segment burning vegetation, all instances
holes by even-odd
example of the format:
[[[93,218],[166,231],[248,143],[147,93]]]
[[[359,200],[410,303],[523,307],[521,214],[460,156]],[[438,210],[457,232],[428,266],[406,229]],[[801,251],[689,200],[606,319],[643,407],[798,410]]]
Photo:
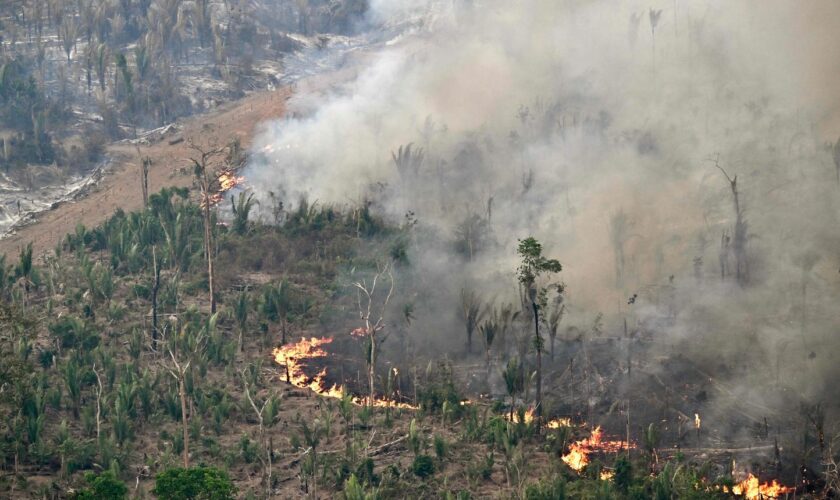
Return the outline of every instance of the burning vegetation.
[[[174,137],[191,169],[146,158],[141,163],[142,210],[117,210],[92,229],[80,225],[54,245],[28,246],[0,264],[0,498],[123,498],[128,495],[178,499],[178,487],[216,498],[419,498],[614,499],[837,498],[840,439],[836,319],[840,234],[840,143],[819,130],[828,108],[809,108],[806,94],[789,86],[807,79],[792,35],[787,60],[772,39],[790,19],[840,19],[840,7],[818,15],[803,3],[783,16],[736,2],[711,2],[701,17],[687,1],[657,8],[631,3],[484,0],[480,2],[321,0],[241,2],[154,0],[101,1],[103,16],[81,35],[81,15],[99,0],[19,2],[0,6],[0,28],[23,23],[29,29],[0,35],[4,59],[39,39],[30,58],[41,66],[59,41],[67,57],[62,84],[36,91],[55,71],[19,72],[18,62],[0,67],[0,108],[30,114],[0,145],[9,169],[27,158],[53,162],[47,118],[65,112],[38,102],[60,96],[86,72],[112,76],[121,112],[103,122],[158,108],[155,121],[175,111],[154,106],[153,87],[175,88],[178,80],[154,74],[149,57],[212,56],[213,74],[232,82],[267,69],[226,43],[233,39],[292,52],[281,66],[297,72],[340,66],[342,71],[314,79],[322,85],[288,89],[287,118],[265,126],[246,154],[237,138],[219,142],[212,127]],[[185,187],[149,192],[149,173],[169,167]],[[284,18],[282,33],[242,24],[255,11]],[[352,34],[313,33],[336,20]]]
[[[328,358],[328,352],[324,348],[334,341],[330,338],[302,338],[298,342],[275,348],[273,352],[275,362],[283,367],[285,374],[286,382],[298,387],[310,390],[321,396],[329,398],[340,399],[347,397],[355,404],[359,406],[367,406],[412,409],[418,408],[407,403],[384,397],[356,396],[349,393],[345,385],[331,384],[327,383],[327,367],[312,375],[307,375],[306,369],[311,361],[321,358]]]
[[[561,457],[563,462],[565,463],[572,469],[579,472],[583,470],[590,462],[589,456],[593,453],[615,453],[635,447],[627,442],[619,441],[603,440],[603,432],[600,426],[597,426],[592,429],[591,434],[588,438],[572,443],[569,447],[569,451]]]
[[[794,493],[795,489],[791,487],[787,487],[782,485],[775,479],[769,482],[760,483],[760,479],[750,473],[747,478],[732,487],[732,493],[739,496],[752,500],[783,498],[790,494]]]

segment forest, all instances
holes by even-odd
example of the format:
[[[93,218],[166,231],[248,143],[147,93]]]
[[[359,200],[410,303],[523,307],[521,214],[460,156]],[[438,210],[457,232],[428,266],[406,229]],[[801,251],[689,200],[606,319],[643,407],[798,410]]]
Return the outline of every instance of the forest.
[[[836,91],[839,6],[828,0],[800,6],[774,0],[769,8],[727,2],[499,0],[9,0],[0,9],[0,498],[141,499],[395,498],[632,499],[823,499],[840,495],[837,298],[840,293],[840,96]]]

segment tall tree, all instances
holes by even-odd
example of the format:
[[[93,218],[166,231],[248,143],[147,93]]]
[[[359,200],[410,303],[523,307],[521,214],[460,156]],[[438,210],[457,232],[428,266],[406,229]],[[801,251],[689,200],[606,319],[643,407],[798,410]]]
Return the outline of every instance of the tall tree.
[[[208,282],[211,313],[216,313],[216,302],[214,284],[213,255],[213,228],[211,218],[211,207],[216,203],[215,194],[219,191],[217,175],[212,175],[208,172],[213,163],[224,157],[227,150],[227,147],[217,147],[206,149],[190,141],[189,147],[197,154],[190,158],[194,166],[194,174],[200,189],[202,211],[204,222],[204,246],[208,272]]]
[[[558,301],[562,296],[563,288],[561,284],[550,284],[540,287],[537,282],[539,276],[555,274],[562,270],[562,266],[558,260],[544,257],[542,253],[542,246],[534,237],[529,237],[523,240],[519,240],[518,253],[521,259],[517,274],[518,280],[523,290],[527,295],[533,311],[535,333],[534,344],[536,352],[536,378],[535,415],[539,421],[542,414],[542,377],[541,356],[543,348],[543,342],[540,335],[539,324],[540,319],[539,310],[547,306],[548,298],[548,291],[552,288],[556,290]]]

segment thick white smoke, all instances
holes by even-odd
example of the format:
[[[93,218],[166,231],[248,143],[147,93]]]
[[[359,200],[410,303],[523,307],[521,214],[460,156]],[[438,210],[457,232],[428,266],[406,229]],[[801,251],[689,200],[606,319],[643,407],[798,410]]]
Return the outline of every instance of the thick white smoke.
[[[641,329],[655,318],[670,318],[657,350],[683,349],[707,363],[747,363],[754,378],[781,377],[791,384],[811,381],[802,391],[808,399],[826,399],[834,362],[822,353],[837,348],[834,307],[840,282],[838,255],[840,186],[826,141],[836,135],[837,97],[828,75],[835,75],[839,8],[835,2],[631,2],[534,0],[456,1],[372,1],[370,23],[392,23],[412,18],[410,33],[355,56],[345,72],[353,75],[320,94],[302,93],[292,102],[299,115],[264,126],[246,175],[259,195],[279,191],[288,206],[304,195],[321,203],[347,205],[370,199],[394,221],[413,210],[430,239],[415,246],[413,259],[451,295],[427,306],[444,308],[464,283],[479,282],[498,296],[514,296],[515,240],[532,234],[563,263],[571,323],[585,324],[603,312],[607,328],[617,329],[625,317]],[[730,185],[715,162],[733,177],[737,174],[740,200],[748,226],[749,285],[739,286],[731,275],[721,279],[721,238],[732,235],[735,218]],[[468,265],[450,249],[458,227],[471,213],[490,219],[489,241]],[[417,173],[400,174],[390,155],[409,142],[426,153]],[[431,345],[445,345],[455,326],[440,318],[425,320]],[[788,368],[775,371],[782,349]],[[733,267],[731,251],[723,259]],[[637,293],[637,305],[626,304]]]

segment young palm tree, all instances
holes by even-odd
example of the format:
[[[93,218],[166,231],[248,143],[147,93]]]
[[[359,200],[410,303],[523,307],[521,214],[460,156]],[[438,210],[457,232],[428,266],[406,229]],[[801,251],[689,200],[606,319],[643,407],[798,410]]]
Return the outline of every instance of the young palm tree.
[[[253,199],[253,193],[246,196],[245,192],[240,192],[237,201],[233,201],[235,197],[231,196],[231,204],[234,217],[232,227],[235,233],[239,235],[243,235],[247,232],[249,225],[249,221],[248,220],[250,212],[256,202]]]
[[[243,335],[247,324],[249,308],[249,300],[247,291],[243,290],[239,295],[235,305],[235,313],[238,329],[238,341],[239,351],[243,352]]]
[[[489,383],[491,364],[491,349],[493,342],[497,335],[501,326],[498,321],[498,312],[494,311],[492,317],[484,321],[479,327],[485,347],[485,359],[488,381]]]
[[[513,420],[515,404],[515,396],[523,391],[524,387],[524,378],[520,366],[520,361],[516,358],[512,358],[507,364],[502,374],[508,394],[511,398],[510,413],[510,419],[511,423]]]
[[[467,289],[462,289],[460,297],[461,299],[461,318],[464,322],[467,339],[466,345],[467,353],[471,354],[472,340],[473,334],[486,311],[482,305],[480,298],[475,291]]]

